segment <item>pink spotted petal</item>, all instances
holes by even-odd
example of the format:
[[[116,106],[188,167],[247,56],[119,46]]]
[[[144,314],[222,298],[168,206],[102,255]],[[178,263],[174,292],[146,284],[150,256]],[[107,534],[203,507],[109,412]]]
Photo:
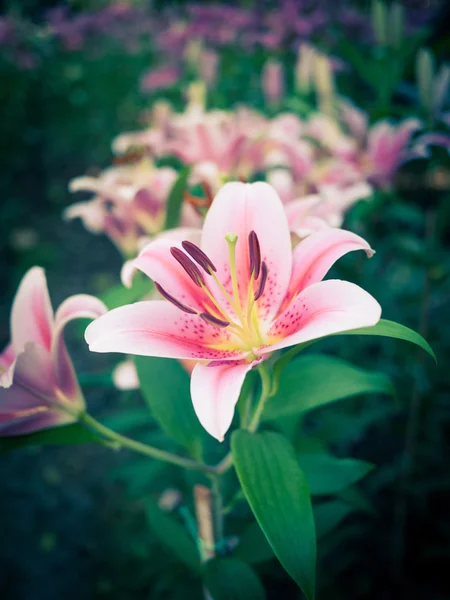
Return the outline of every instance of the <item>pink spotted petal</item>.
[[[351,232],[339,229],[326,228],[321,231],[312,234],[297,245],[293,252],[293,259],[292,274],[288,290],[281,309],[285,309],[297,294],[310,285],[321,281],[328,271],[337,260],[349,252],[356,250],[365,250],[368,256],[372,256],[374,252],[363,238]]]
[[[39,267],[33,267],[27,273],[22,280],[15,297],[12,308],[11,317],[11,330],[12,344],[16,354],[22,352],[27,342],[34,342],[49,350],[51,346],[53,313],[48,291],[44,270]]]
[[[141,252],[137,258],[124,264],[122,272],[122,282],[130,288],[136,268],[140,270],[163,287],[166,292],[183,304],[200,312],[205,310],[206,295],[192,280],[171,253],[170,248],[174,246],[184,251],[178,239],[168,239],[164,237],[148,244]],[[209,277],[205,273],[205,279]]]
[[[56,383],[66,398],[82,408],[85,404],[80,390],[75,372],[65,344],[63,335],[65,326],[73,320],[78,318],[95,319],[108,311],[106,307],[99,299],[92,296],[83,294],[78,294],[68,298],[61,304],[56,313],[55,318],[55,326],[52,345],[52,356],[53,370]]]
[[[201,424],[209,434],[221,442],[229,428],[232,421],[236,404],[247,373],[252,367],[254,363],[231,361],[227,361],[223,363],[216,362],[206,365],[198,363],[194,368],[191,377],[191,393],[194,409]]]
[[[282,203],[274,189],[266,183],[245,184],[236,182],[224,185],[215,198],[205,220],[202,236],[202,248],[216,266],[218,278],[224,285],[227,291],[231,293],[231,281],[229,265],[229,248],[225,237],[230,231],[238,236],[236,247],[236,263],[241,303],[245,306],[250,275],[249,263],[248,235],[252,230],[256,232],[260,244],[262,260],[268,265],[268,276],[265,290],[258,303],[259,314],[261,319],[269,319],[275,315],[287,291],[291,270],[291,243],[287,220]],[[221,296],[215,287],[216,296]]]
[[[216,349],[212,346],[230,343],[231,335],[225,328],[218,328],[203,321],[199,316],[185,313],[166,301],[147,301],[125,306],[112,310],[89,325],[84,336],[92,352],[117,352],[138,355],[175,358],[179,359],[216,360],[237,359],[245,357],[246,352],[229,349]]]
[[[377,301],[367,292],[358,286],[349,282],[338,280],[327,280],[312,285],[303,290],[280,316],[266,335],[272,344],[260,350],[262,354],[322,337],[349,330],[374,325],[379,321],[381,314],[381,308]]]

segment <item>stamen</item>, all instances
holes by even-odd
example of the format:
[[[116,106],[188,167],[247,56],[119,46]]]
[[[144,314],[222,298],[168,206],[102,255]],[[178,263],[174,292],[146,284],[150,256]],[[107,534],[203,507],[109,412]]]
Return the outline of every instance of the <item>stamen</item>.
[[[180,302],[166,291],[162,286],[155,281],[154,283],[156,288],[161,295],[170,302],[178,308],[183,311],[189,314],[197,314],[197,311],[193,310]]]
[[[205,281],[201,272],[195,263],[183,252],[179,249],[175,247],[171,247],[170,251],[172,255],[179,263],[197,286],[202,287],[202,284],[205,285]]]
[[[219,327],[227,327],[231,324],[228,321],[222,320],[208,313],[204,312],[199,314],[200,318],[201,318],[205,321]]]
[[[267,266],[265,262],[262,262],[261,267],[261,277],[258,289],[256,293],[255,294],[254,299],[255,301],[259,299],[262,295],[264,291],[267,279],[268,271],[268,270]]]
[[[189,241],[183,241],[182,245],[185,251],[204,269],[207,274],[211,275],[211,270],[214,272],[218,271],[208,256],[195,244]]]
[[[248,237],[249,248],[250,266],[250,275],[254,274],[254,279],[257,280],[259,276],[260,272],[261,264],[261,257],[260,246],[258,238],[256,233],[252,230]]]

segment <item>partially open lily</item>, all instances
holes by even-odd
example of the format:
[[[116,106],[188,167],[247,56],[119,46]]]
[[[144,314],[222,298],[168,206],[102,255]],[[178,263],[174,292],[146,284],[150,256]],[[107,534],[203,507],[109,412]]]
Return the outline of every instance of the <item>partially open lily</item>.
[[[339,280],[321,281],[334,262],[348,251],[363,249],[369,256],[373,253],[367,242],[355,234],[337,229],[328,229],[311,235],[292,250],[288,223],[281,201],[272,187],[265,183],[246,184],[229,182],[219,191],[207,215],[202,233],[201,248],[192,243],[164,239],[150,243],[133,262],[128,264],[123,274],[125,283],[130,283],[135,268],[141,270],[154,280],[157,288],[167,300],[143,302],[117,308],[88,325],[85,336],[91,350],[99,352],[123,352],[131,354],[199,360],[192,373],[191,392],[194,408],[202,425],[215,438],[222,440],[232,421],[235,406],[247,372],[274,351],[328,335],[360,327],[374,325],[380,318],[381,308],[372,296],[354,284]]]
[[[13,303],[11,318],[11,341],[0,356],[0,436],[23,434],[75,421],[85,406],[72,363],[63,339],[63,332],[66,324],[76,318],[96,318],[108,310],[101,301],[89,295],[77,295],[66,298],[54,315],[50,301],[44,271],[38,267],[32,267],[22,280]]]

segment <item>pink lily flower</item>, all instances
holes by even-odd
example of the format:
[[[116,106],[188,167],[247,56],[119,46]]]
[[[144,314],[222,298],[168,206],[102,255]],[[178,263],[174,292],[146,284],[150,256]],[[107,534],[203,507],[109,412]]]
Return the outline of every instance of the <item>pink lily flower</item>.
[[[174,116],[171,123],[169,140],[166,147],[166,151],[173,154],[185,163],[192,165],[191,183],[206,182],[216,192],[228,178],[249,177],[263,167],[266,144],[264,138],[264,133],[267,126],[267,120],[257,113],[246,109],[238,109],[235,113],[215,110],[206,112],[199,105],[191,104],[183,114]]]
[[[281,102],[284,96],[284,76],[283,67],[280,61],[270,59],[264,65],[261,78],[262,91],[267,105],[275,107]]]
[[[157,90],[164,89],[174,86],[179,81],[180,75],[179,69],[175,66],[167,65],[162,65],[158,68],[150,69],[142,75],[140,83],[140,88],[142,92],[152,92]]]
[[[368,134],[367,149],[367,158],[364,162],[363,169],[370,180],[380,185],[384,186],[389,185],[398,169],[404,161],[414,158],[414,154],[411,150],[411,139],[414,133],[418,131],[421,127],[421,123],[416,119],[407,119],[397,126],[393,125],[386,121],[381,121],[375,124],[370,130]]]
[[[112,141],[112,151],[117,154],[123,154],[128,152],[134,148],[142,149],[147,153],[153,156],[160,156],[164,154],[169,133],[169,127],[172,116],[172,107],[168,102],[161,100],[153,103],[148,119],[152,126],[140,131],[128,132],[120,134]]]
[[[23,434],[76,421],[79,414],[85,409],[85,404],[72,363],[63,339],[65,325],[76,318],[97,318],[108,310],[101,301],[89,295],[77,295],[66,298],[54,315],[49,296],[44,271],[39,267],[34,267],[27,272],[20,285],[13,303],[11,317],[11,342],[0,355],[0,436]]]
[[[357,201],[368,198],[372,193],[372,188],[365,182],[361,182],[347,187],[341,187],[334,185],[325,185],[319,186],[318,194],[315,194],[300,198],[286,204],[285,208],[290,229],[294,233],[301,239],[316,231],[329,227],[337,228],[342,226],[346,213]]]
[[[205,219],[200,247],[188,242],[161,240],[150,243],[123,273],[124,280],[129,283],[135,270],[139,269],[153,279],[157,288],[166,300],[136,303],[113,310],[90,324],[84,335],[91,350],[97,352],[120,352],[132,354],[198,360],[191,377],[191,394],[194,408],[202,425],[212,436],[221,441],[231,424],[235,408],[246,373],[275,351],[317,338],[360,327],[377,324],[382,310],[377,301],[363,289],[349,282],[337,280],[321,281],[335,261],[350,250],[364,249],[369,256],[373,253],[367,242],[355,234],[337,229],[329,229],[312,235],[292,249],[288,224],[282,203],[273,188],[265,183],[246,184],[229,182],[218,193]]]
[[[140,239],[146,235],[155,235],[163,228],[166,211],[166,203],[177,176],[176,170],[168,167],[156,168],[146,157],[136,163],[108,168],[97,177],[79,177],[72,180],[69,187],[71,191],[88,191],[94,193],[94,197],[90,200],[73,204],[65,210],[64,215],[67,219],[80,217],[88,230],[95,233],[104,232],[125,255],[135,255],[138,249]],[[192,206],[183,205],[182,220],[184,225],[197,225],[200,219]]]

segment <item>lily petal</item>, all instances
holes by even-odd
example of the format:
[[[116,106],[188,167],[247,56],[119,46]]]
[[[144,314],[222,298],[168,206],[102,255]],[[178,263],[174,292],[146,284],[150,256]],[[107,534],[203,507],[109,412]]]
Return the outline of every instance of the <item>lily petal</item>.
[[[0,436],[13,436],[25,434],[40,430],[52,428],[56,426],[74,422],[77,419],[66,413],[54,410],[48,409],[42,406],[21,410],[5,414],[0,411]],[[3,403],[3,393],[5,392],[0,390],[0,398]],[[12,390],[8,390],[8,395],[15,393]],[[22,396],[24,391],[20,391],[18,395]],[[11,402],[14,403],[14,398],[11,398]]]
[[[231,335],[226,329],[216,327],[206,322],[198,316],[182,312],[167,301],[145,301],[117,308],[99,318],[86,328],[85,338],[92,352],[116,352],[137,355],[176,358],[178,359],[215,360],[240,359],[246,356],[246,352],[227,348]],[[232,347],[237,348],[235,343]]]
[[[56,383],[67,399],[72,401],[84,408],[84,403],[72,362],[64,342],[63,334],[65,326],[72,320],[80,318],[95,319],[107,312],[107,307],[97,298],[89,295],[79,294],[67,298],[59,307],[55,316],[55,326],[52,344],[52,354],[53,370]]]
[[[16,355],[22,352],[27,342],[32,341],[50,351],[52,336],[52,326],[53,312],[49,296],[44,270],[40,267],[33,267],[25,275],[18,289],[13,303],[11,315],[11,330],[12,344]]]
[[[58,409],[59,399],[56,395],[56,390],[51,370],[51,365],[48,352],[39,345],[28,341],[24,350],[16,359],[12,385],[6,389],[0,387],[0,436],[23,434],[61,424],[72,422],[76,420],[75,416]]]
[[[163,287],[165,291],[183,304],[200,312],[205,311],[205,304],[209,305],[205,294],[192,280],[170,252],[172,246],[184,251],[179,240],[163,238],[153,241],[144,248],[135,260],[125,262],[122,272],[122,280],[125,286],[130,287],[136,269],[140,270]]]
[[[206,217],[202,234],[202,249],[210,258],[217,268],[217,277],[231,294],[231,282],[229,264],[229,248],[225,236],[231,232],[238,236],[236,247],[236,265],[241,304],[245,305],[250,278],[248,236],[252,230],[256,232],[261,249],[261,258],[268,266],[268,277],[264,292],[258,302],[258,310],[261,318],[268,319],[275,315],[286,293],[291,273],[291,244],[288,223],[281,200],[275,191],[269,184],[262,182],[247,184],[235,182],[224,185],[216,196]],[[220,291],[212,284],[216,297],[221,297]]]
[[[281,310],[285,310],[294,297],[308,286],[321,281],[328,271],[337,260],[349,252],[356,250],[365,250],[370,258],[374,253],[369,244],[361,237],[351,232],[340,229],[327,228],[309,236],[298,244],[293,251],[293,257],[292,274],[287,294],[283,302]]]
[[[253,363],[233,361],[220,362],[216,361],[207,365],[198,364],[194,367],[191,378],[191,395],[194,409],[201,424],[209,434],[221,442],[229,428],[232,421],[236,404],[247,373],[251,370]]]
[[[374,325],[379,321],[381,314],[381,308],[377,301],[367,292],[355,284],[339,280],[327,280],[312,285],[303,290],[280,316],[266,335],[275,343],[259,350],[263,354],[301,343],[348,330]]]

